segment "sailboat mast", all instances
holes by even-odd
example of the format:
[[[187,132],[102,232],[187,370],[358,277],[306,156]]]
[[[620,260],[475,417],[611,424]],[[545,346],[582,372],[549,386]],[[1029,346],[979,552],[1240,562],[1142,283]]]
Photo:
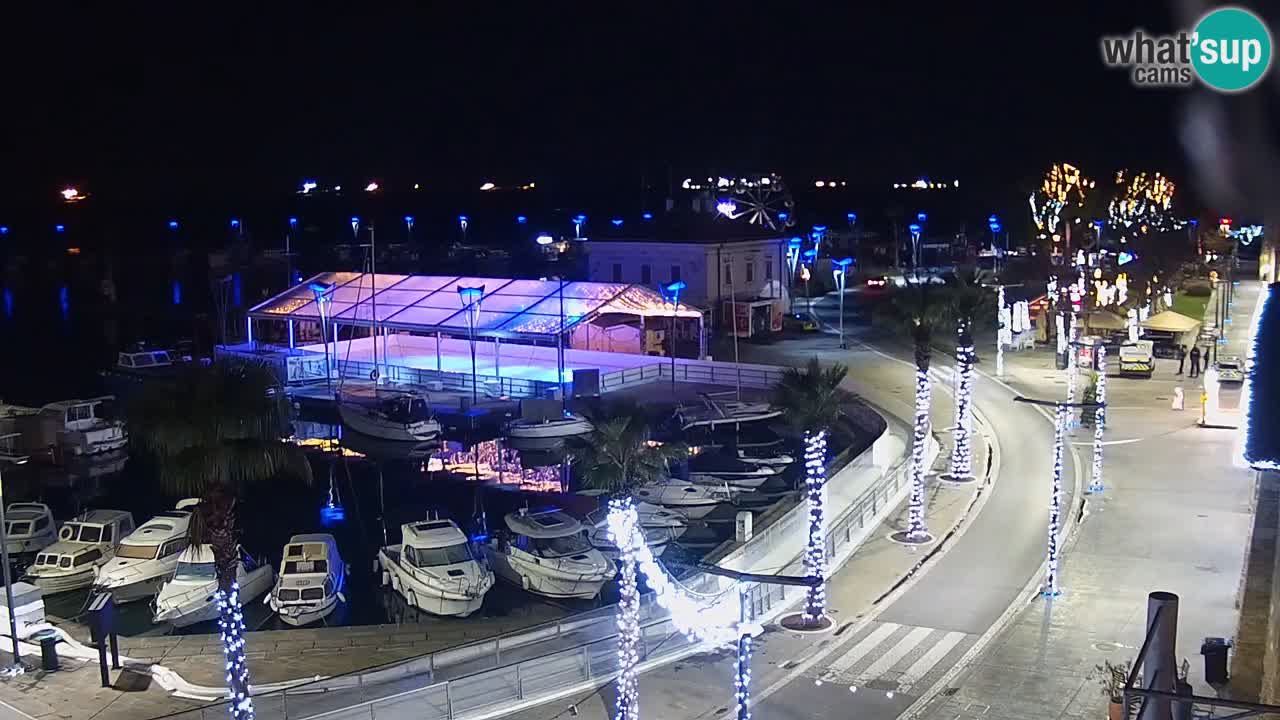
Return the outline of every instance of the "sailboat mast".
[[[371,281],[371,295],[370,299],[372,324],[371,329],[371,335],[373,355],[374,377],[375,384],[379,383],[381,375],[379,371],[377,346],[378,342],[378,329],[376,305],[376,251],[374,226],[370,223],[369,230],[369,261]]]

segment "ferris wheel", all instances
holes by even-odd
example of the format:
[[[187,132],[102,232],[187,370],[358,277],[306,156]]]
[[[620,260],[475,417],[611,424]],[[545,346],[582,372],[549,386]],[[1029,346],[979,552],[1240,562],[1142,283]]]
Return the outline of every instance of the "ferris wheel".
[[[733,206],[725,214],[732,219],[742,219],[749,223],[773,231],[781,231],[795,224],[793,199],[781,178],[776,174],[737,177],[729,181],[727,189],[731,195],[727,203]]]

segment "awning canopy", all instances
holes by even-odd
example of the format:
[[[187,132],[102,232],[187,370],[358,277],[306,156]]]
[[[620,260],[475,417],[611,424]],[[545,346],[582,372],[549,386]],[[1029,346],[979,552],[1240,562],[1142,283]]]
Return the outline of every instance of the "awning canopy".
[[[1199,327],[1200,322],[1184,315],[1175,312],[1170,309],[1151,316],[1146,320],[1140,323],[1141,327],[1162,332],[1179,333],[1192,331]]]
[[[617,313],[638,316],[671,316],[700,317],[700,311],[682,304],[675,307],[652,288],[636,284],[453,276],[434,276],[329,272],[319,274],[250,309],[249,316],[256,319],[320,321],[322,301],[325,319],[345,325],[369,327],[375,324],[392,329],[461,335],[470,333],[470,299],[464,301],[459,289],[483,288],[474,319],[476,337],[550,337],[603,314]]]

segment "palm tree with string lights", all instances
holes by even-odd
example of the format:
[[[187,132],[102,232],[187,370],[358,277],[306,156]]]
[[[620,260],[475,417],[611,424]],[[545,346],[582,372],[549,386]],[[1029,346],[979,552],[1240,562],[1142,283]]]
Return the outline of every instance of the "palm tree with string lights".
[[[575,472],[587,488],[604,491],[613,496],[622,496],[637,486],[661,480],[668,476],[670,465],[684,460],[689,453],[685,445],[678,443],[659,443],[652,440],[649,422],[638,409],[632,406],[619,406],[608,412],[608,419],[595,421],[593,431],[570,441],[569,449],[573,457]]]
[[[816,358],[811,358],[803,369],[789,367],[772,390],[772,403],[783,409],[788,422],[802,434],[804,439],[805,486],[809,515],[809,530],[805,558],[805,568],[807,576],[819,578],[820,582],[809,588],[801,623],[811,627],[829,622],[825,617],[825,583],[827,575],[825,502],[826,498],[826,457],[827,437],[843,413],[843,405],[849,394],[840,387],[848,372],[847,366],[838,363],[824,368]]]
[[[953,443],[949,472],[940,477],[950,482],[969,482],[975,479],[972,467],[972,442],[973,420],[972,397],[975,367],[977,358],[972,331],[977,321],[985,322],[994,309],[993,294],[981,285],[976,277],[958,274],[954,284],[947,288],[938,314],[945,325],[956,328],[956,356],[955,419],[953,433]]]
[[[200,496],[190,533],[192,545],[211,545],[218,586],[216,593],[231,715],[234,720],[253,718],[250,675],[245,658],[243,611],[238,597],[237,570],[239,563],[237,504],[242,492],[272,482],[311,481],[310,466],[299,448],[285,441],[292,409],[272,370],[260,364],[219,361],[207,367],[194,366],[181,372],[172,383],[147,383],[126,409],[134,448],[156,468],[162,493],[176,497]]]

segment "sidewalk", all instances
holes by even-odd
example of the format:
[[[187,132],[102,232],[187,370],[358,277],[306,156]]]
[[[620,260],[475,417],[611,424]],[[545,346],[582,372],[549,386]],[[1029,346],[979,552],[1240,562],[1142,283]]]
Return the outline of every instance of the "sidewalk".
[[[1244,556],[1250,532],[1255,481],[1254,472],[1231,466],[1234,431],[1197,428],[1199,387],[1194,380],[1175,376],[1177,361],[1161,360],[1152,380],[1109,378],[1109,405],[1104,464],[1105,493],[1089,500],[1089,514],[1067,550],[1062,568],[1063,596],[1051,602],[1037,601],[1030,605],[918,716],[938,720],[1104,717],[1107,705],[1092,669],[1103,661],[1122,662],[1135,658],[1145,632],[1147,594],[1158,589],[1180,595],[1177,657],[1191,660],[1190,680],[1198,694],[1217,695],[1205,682],[1198,648],[1203,637],[1235,635]],[[1049,352],[1006,353],[1006,382],[1027,394],[1060,393],[1063,382]],[[1242,344],[1259,284],[1243,282],[1237,289],[1230,340],[1223,353],[1244,355]],[[1172,390],[1181,384],[1189,401],[1185,412],[1171,410]],[[1091,443],[1091,431],[1079,430],[1071,439],[1087,451]]]

